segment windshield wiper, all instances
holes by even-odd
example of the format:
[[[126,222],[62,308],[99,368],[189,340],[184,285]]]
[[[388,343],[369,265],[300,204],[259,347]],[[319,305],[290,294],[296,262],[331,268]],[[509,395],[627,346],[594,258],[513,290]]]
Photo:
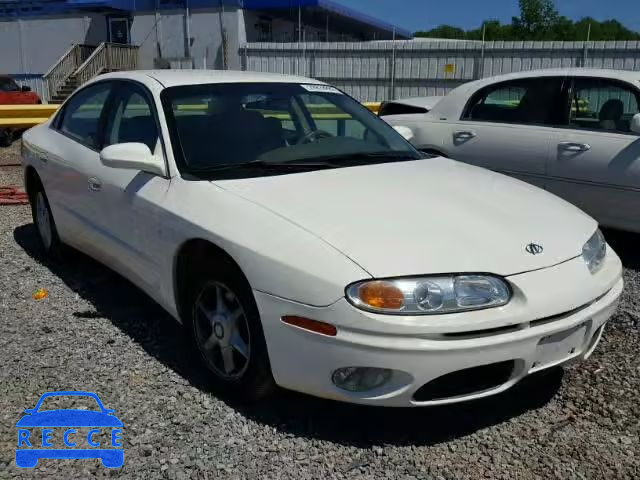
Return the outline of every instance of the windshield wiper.
[[[269,162],[259,160],[249,162],[233,164],[224,164],[207,167],[197,168],[191,168],[189,171],[194,174],[203,173],[210,173],[234,170],[246,169],[265,170],[284,170],[288,171],[293,170],[318,169],[333,168],[337,165],[327,162],[297,162],[283,162],[279,161]]]
[[[417,156],[412,152],[395,152],[358,152],[323,156],[310,158],[308,163],[316,162],[329,163],[335,166],[343,166],[346,164],[367,162],[371,160],[375,161],[388,160],[392,161],[413,160],[418,160],[425,157]],[[281,162],[289,165],[292,162]]]

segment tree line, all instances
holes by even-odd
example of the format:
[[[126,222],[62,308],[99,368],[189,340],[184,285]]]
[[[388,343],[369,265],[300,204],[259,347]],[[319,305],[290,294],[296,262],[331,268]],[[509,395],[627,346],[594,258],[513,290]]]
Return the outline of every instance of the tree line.
[[[488,41],[500,40],[507,41],[527,40],[532,41],[583,41],[588,39],[592,41],[640,40],[640,32],[636,32],[629,29],[616,20],[599,21],[590,17],[585,17],[580,20],[575,21],[560,15],[554,4],[553,0],[519,0],[520,12],[520,17],[513,17],[511,23],[503,24],[497,20],[486,20],[478,29],[466,30],[450,25],[442,25],[428,31],[421,31],[414,33],[415,37],[478,40],[484,39]]]

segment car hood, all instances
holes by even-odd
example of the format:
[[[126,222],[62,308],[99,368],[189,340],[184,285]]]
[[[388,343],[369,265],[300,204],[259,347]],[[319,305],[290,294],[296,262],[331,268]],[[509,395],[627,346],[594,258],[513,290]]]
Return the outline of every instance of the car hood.
[[[40,412],[23,416],[17,423],[16,426],[21,427],[122,427],[121,421],[115,416],[100,412],[87,410],[60,409],[62,410],[52,410]]]
[[[545,191],[497,173],[444,158],[369,165],[268,177],[215,181],[216,185],[267,209],[316,235],[339,250],[376,278],[430,273],[485,272],[504,276],[549,267],[580,255],[584,244],[597,228],[597,223],[577,208]],[[526,246],[531,243],[542,245],[544,251],[536,256],[526,252]]]

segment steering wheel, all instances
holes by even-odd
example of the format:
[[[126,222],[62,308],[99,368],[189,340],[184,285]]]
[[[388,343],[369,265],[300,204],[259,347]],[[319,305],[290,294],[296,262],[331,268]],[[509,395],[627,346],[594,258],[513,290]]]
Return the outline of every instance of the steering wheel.
[[[323,138],[330,138],[334,136],[326,131],[318,129],[319,130],[314,130],[306,134],[297,141],[295,145],[310,143],[315,140]]]

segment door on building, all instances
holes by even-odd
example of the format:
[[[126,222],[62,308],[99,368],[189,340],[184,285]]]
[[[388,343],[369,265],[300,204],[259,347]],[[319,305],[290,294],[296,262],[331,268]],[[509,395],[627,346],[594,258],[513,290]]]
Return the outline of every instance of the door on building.
[[[129,18],[125,17],[108,17],[108,41],[112,43],[125,44],[130,44]]]

